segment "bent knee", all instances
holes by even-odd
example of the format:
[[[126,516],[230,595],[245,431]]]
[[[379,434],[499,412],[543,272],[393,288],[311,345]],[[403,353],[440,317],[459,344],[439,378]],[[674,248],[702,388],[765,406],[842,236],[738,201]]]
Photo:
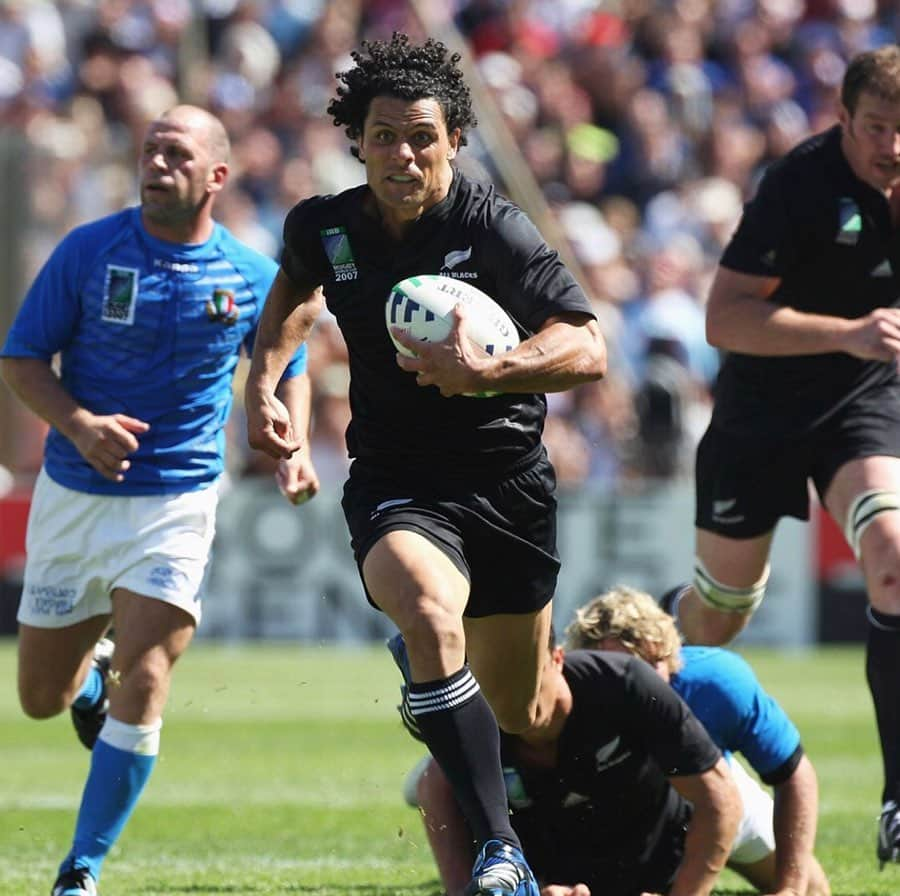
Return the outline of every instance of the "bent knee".
[[[527,701],[508,699],[500,699],[491,704],[499,727],[507,733],[513,735],[522,734],[534,726],[537,716],[537,698]]]
[[[19,683],[19,701],[22,709],[26,716],[36,720],[51,718],[61,713],[70,706],[76,695],[74,690],[61,689],[47,684]]]

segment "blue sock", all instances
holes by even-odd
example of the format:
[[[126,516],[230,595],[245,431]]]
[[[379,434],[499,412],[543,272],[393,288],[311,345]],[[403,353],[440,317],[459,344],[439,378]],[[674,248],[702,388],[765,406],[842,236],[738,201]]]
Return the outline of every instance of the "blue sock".
[[[84,790],[77,820],[73,845],[60,867],[60,872],[73,868],[84,868],[98,881],[103,861],[125,826],[152,771],[158,754],[160,722],[145,726],[128,725],[108,718],[93,749],[90,770]]]
[[[99,669],[95,666],[91,666],[83,684],[73,704],[77,709],[84,710],[90,709],[96,705],[100,700],[104,691],[104,686],[103,677]]]

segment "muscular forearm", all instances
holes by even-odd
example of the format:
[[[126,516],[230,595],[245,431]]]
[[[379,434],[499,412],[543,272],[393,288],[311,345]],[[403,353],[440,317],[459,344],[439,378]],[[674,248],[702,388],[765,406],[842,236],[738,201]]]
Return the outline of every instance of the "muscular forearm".
[[[10,388],[27,407],[46,422],[70,438],[73,425],[79,414],[86,411],[69,395],[48,363],[42,360],[33,358],[2,358],[0,362],[3,378]]]
[[[774,828],[776,851],[776,876],[777,890],[804,894],[806,890],[816,831],[818,804],[817,780],[814,768],[805,755],[789,779],[774,789]]]
[[[709,344],[730,351],[760,356],[812,355],[836,352],[847,353],[866,358],[890,360],[894,357],[900,328],[896,309],[879,309],[865,317],[851,320],[841,317],[803,312],[775,302],[773,298],[781,284],[780,278],[749,275],[720,266],[711,289],[706,312],[706,333]]]
[[[601,378],[606,372],[606,347],[597,321],[590,320],[578,325],[559,321],[551,323],[512,351],[496,357],[484,372],[484,386],[486,390],[505,392],[541,393],[562,391],[579,384]]]
[[[694,813],[686,834],[684,856],[670,891],[670,896],[706,896],[712,891],[719,873],[725,866],[739,821],[741,809],[740,798],[724,760],[720,759],[716,766],[701,775],[672,778],[672,783],[694,806]]]
[[[809,355],[843,351],[847,335],[853,324],[848,319],[802,312],[748,295],[736,297],[723,306],[708,310],[706,332],[709,343],[721,349],[759,356]]]
[[[276,390],[276,394],[288,410],[295,433],[307,443],[309,438],[311,414],[311,383],[308,374],[304,374],[281,381]]]

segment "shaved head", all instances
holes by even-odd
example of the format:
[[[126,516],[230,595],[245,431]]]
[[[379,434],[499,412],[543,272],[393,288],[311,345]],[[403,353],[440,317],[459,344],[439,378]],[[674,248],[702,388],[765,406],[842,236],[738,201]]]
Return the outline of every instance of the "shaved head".
[[[167,123],[177,128],[191,131],[205,144],[211,163],[228,162],[230,154],[230,142],[225,128],[219,119],[201,107],[184,104],[173,107],[162,114],[156,121]]]
[[[174,242],[196,243],[208,238],[213,226],[211,212],[214,201],[225,185],[228,175],[229,140],[223,124],[205,109],[191,105],[179,105],[171,108],[149,124],[143,143],[139,163],[142,215],[144,223],[151,235]]]

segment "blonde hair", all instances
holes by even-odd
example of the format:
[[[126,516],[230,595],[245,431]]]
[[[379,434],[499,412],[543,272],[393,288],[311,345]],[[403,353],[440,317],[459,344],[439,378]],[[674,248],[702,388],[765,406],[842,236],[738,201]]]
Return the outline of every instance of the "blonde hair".
[[[566,647],[570,649],[596,649],[601,642],[609,638],[618,640],[627,650],[653,665],[663,661],[673,675],[682,667],[680,652],[681,642],[674,620],[647,593],[624,586],[618,586],[594,598],[576,611],[576,619],[566,628]]]

